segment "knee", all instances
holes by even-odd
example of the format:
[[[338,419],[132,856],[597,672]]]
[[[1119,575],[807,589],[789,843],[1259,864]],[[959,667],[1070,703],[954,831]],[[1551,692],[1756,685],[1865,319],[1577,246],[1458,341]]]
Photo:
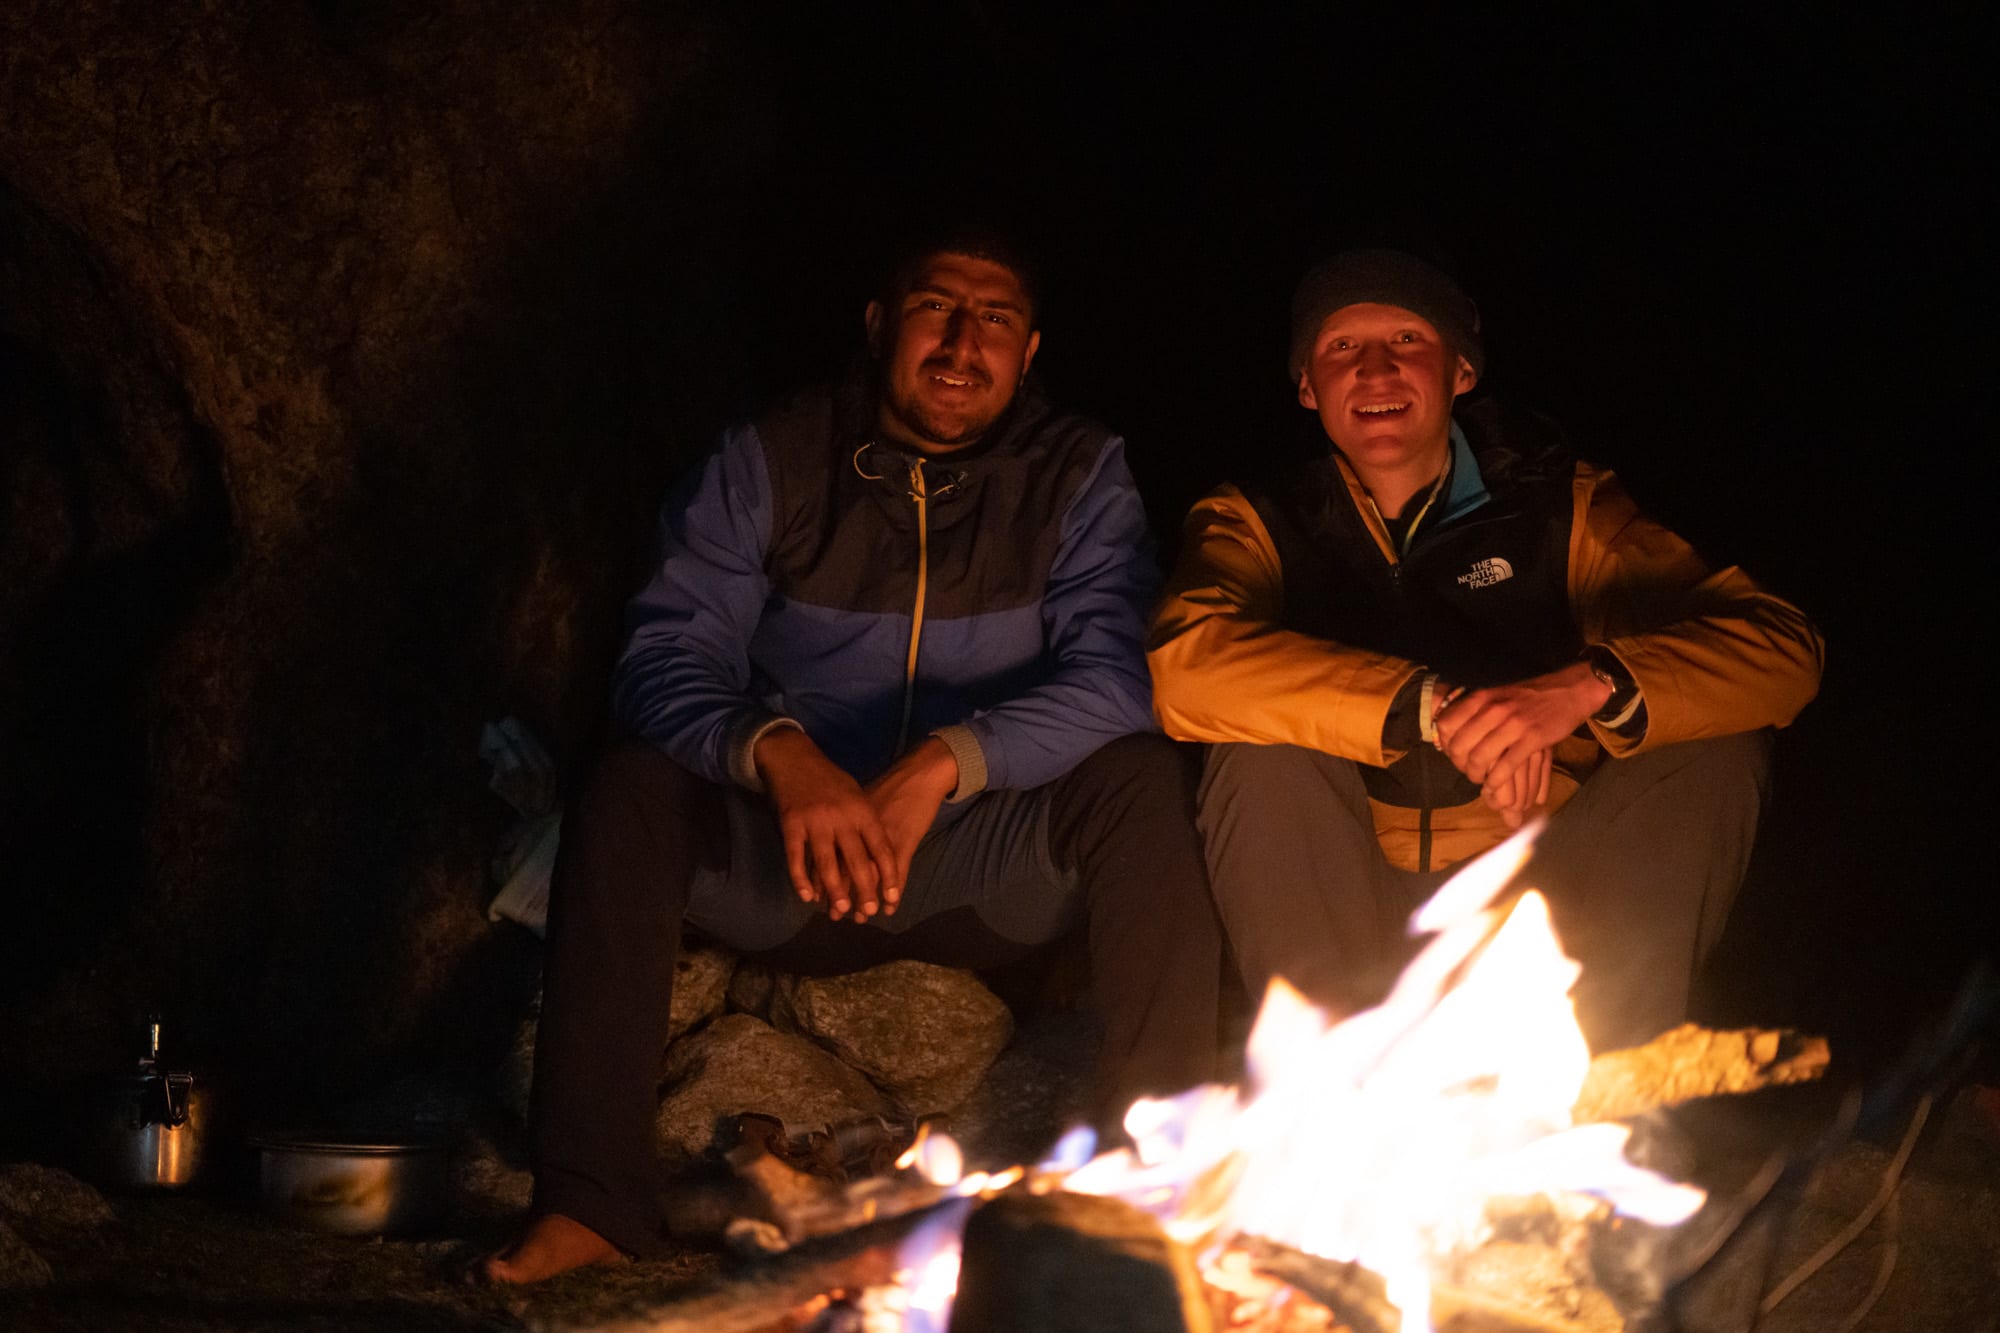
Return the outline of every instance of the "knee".
[[[578,798],[587,803],[609,796],[635,792],[664,795],[693,790],[701,781],[649,742],[631,736],[620,736],[599,753],[589,768]]]
[[[700,827],[718,822],[720,789],[672,760],[648,741],[623,736],[609,744],[592,762],[582,786],[570,803],[565,818],[573,826],[629,824],[636,817],[653,826],[663,819],[689,821]]]
[[[1770,729],[1752,731],[1680,743],[1661,752],[1663,756],[1671,754],[1678,762],[1681,783],[1691,791],[1703,793],[1721,805],[1744,808],[1755,813],[1768,800],[1771,778],[1773,739]]]
[[[1198,796],[1203,809],[1244,800],[1273,803],[1284,808],[1293,808],[1305,794],[1331,792],[1364,800],[1358,769],[1349,761],[1297,746],[1281,744],[1222,743],[1207,747]]]
[[[1161,800],[1191,806],[1194,785],[1193,778],[1201,747],[1174,741],[1158,733],[1133,733],[1114,739],[1098,749],[1079,764],[1074,774],[1081,784],[1099,793],[1128,792],[1145,799]]]
[[[1767,728],[1718,738],[1706,743],[1714,747],[1711,761],[1724,773],[1749,782],[1761,792],[1768,788],[1770,777],[1774,744],[1772,731]]]

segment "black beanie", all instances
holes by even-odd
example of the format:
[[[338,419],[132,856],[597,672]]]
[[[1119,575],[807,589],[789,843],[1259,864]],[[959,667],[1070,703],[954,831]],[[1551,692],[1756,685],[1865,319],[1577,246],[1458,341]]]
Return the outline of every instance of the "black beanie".
[[[1291,382],[1296,383],[1311,353],[1313,342],[1328,316],[1347,306],[1362,303],[1380,303],[1406,309],[1424,318],[1437,330],[1454,352],[1466,359],[1476,374],[1484,374],[1484,357],[1478,309],[1450,276],[1427,262],[1397,250],[1363,249],[1341,252],[1313,266],[1300,281],[1293,295],[1289,363]]]

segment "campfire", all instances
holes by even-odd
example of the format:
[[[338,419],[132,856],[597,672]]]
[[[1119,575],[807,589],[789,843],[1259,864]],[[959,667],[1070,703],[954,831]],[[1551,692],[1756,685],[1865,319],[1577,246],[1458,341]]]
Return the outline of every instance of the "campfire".
[[[1572,1112],[1591,1062],[1567,995],[1580,969],[1561,953],[1538,892],[1507,893],[1532,844],[1519,835],[1458,875],[1411,919],[1410,930],[1430,939],[1381,1005],[1336,1023],[1281,982],[1271,986],[1250,1039],[1248,1090],[1204,1087],[1170,1101],[1140,1102],[1125,1119],[1137,1147],[1097,1157],[1059,1179],[1069,1191],[1113,1195],[1158,1214],[1174,1239],[1213,1255],[1247,1235],[1378,1273],[1407,1330],[1427,1329],[1432,1275],[1488,1238],[1487,1205],[1497,1199],[1592,1196],[1654,1225],[1679,1223],[1701,1206],[1702,1193],[1628,1164],[1622,1153],[1630,1131],[1617,1124],[1573,1125]]]
[[[1624,1117],[1695,1096],[1814,1077],[1826,1064],[1825,1044],[1774,1032],[1720,1033],[1684,1026],[1646,1047],[1591,1060],[1568,996],[1580,967],[1562,953],[1541,894],[1515,883],[1533,845],[1532,827],[1463,869],[1411,918],[1408,931],[1423,945],[1379,1005],[1336,1019],[1281,982],[1271,986],[1250,1036],[1246,1087],[1209,1086],[1132,1106],[1124,1121],[1132,1145],[1100,1153],[1088,1130],[1072,1130],[1039,1165],[967,1174],[958,1145],[930,1125],[914,1125],[892,1171],[836,1186],[795,1171],[772,1124],[758,1127],[731,1160],[776,1208],[777,1221],[743,1221],[732,1235],[740,1246],[769,1252],[893,1216],[917,1219],[864,1265],[817,1275],[819,1293],[780,1327],[918,1333],[1035,1325],[1021,1310],[995,1318],[992,1287],[1048,1287],[1048,1273],[1009,1271],[1076,1261],[1028,1254],[1050,1236],[1072,1236],[1088,1262],[1139,1262],[1138,1294],[1114,1299],[1163,1302],[1157,1323],[1126,1310],[1106,1327],[1215,1328],[1273,1333],[1336,1328],[1409,1333],[1435,1327],[1622,1329],[1623,1319],[1588,1279],[1587,1248],[1610,1227],[1674,1228],[1703,1205],[1703,1191],[1631,1163]],[[1563,1288],[1558,1319],[1466,1314],[1528,1305],[1508,1284]],[[966,1295],[954,1324],[962,1263]]]

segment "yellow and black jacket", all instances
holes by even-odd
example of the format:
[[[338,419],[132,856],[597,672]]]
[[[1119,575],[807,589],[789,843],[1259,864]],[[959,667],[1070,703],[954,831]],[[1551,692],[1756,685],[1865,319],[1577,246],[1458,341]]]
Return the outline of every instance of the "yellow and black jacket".
[[[1196,504],[1187,521],[1182,552],[1152,621],[1149,650],[1157,713],[1166,732],[1183,740],[1298,745],[1353,759],[1362,765],[1382,845],[1391,863],[1410,870],[1445,867],[1495,844],[1508,830],[1446,758],[1392,721],[1392,713],[1411,715],[1412,683],[1428,670],[1472,689],[1555,670],[1594,646],[1608,651],[1637,685],[1643,711],[1616,730],[1594,720],[1557,748],[1549,809],[1558,807],[1600,761],[1668,744],[1788,724],[1818,690],[1823,641],[1799,608],[1763,590],[1738,567],[1713,570],[1677,535],[1641,514],[1611,472],[1561,455],[1530,459],[1508,448],[1474,448],[1454,425],[1451,467],[1399,545],[1345,460],[1330,450],[1283,471],[1265,485],[1225,486]]]

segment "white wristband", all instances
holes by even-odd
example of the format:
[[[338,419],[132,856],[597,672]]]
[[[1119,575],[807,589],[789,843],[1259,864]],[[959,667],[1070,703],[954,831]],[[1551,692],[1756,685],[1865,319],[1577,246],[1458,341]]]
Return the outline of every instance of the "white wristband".
[[[1420,688],[1419,707],[1420,739],[1425,743],[1435,746],[1438,742],[1434,719],[1435,693],[1439,678],[1437,672],[1428,672],[1423,677]]]

